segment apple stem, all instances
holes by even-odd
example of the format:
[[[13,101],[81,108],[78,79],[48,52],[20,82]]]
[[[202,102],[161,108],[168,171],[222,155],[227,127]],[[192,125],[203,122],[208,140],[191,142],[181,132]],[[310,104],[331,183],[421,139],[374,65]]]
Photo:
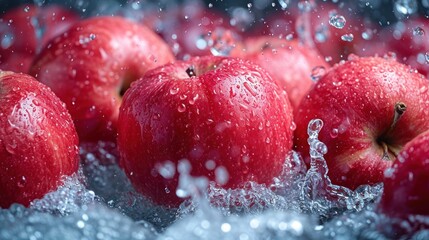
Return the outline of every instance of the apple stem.
[[[189,77],[196,77],[195,68],[194,66],[191,66],[186,69],[186,73],[187,73]]]
[[[405,112],[407,108],[406,104],[402,102],[398,102],[395,104],[395,108],[394,111],[395,111],[393,120],[391,125],[388,131],[388,133],[392,131],[401,117]]]

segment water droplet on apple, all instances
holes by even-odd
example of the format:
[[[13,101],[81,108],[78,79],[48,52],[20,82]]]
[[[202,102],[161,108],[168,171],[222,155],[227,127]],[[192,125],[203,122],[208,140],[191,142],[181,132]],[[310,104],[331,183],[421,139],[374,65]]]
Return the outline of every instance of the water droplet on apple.
[[[271,141],[271,140],[268,136],[265,140],[265,141],[268,145]]]
[[[21,188],[23,188],[24,187],[26,183],[26,179],[25,176],[22,176],[17,183],[17,186]]]
[[[325,59],[325,61],[329,63],[330,62],[334,59],[330,56],[326,56]]]
[[[295,131],[296,127],[297,127],[295,122],[293,121],[292,120],[290,127],[291,130],[294,131]]]
[[[333,128],[331,131],[330,135],[333,139],[334,138],[338,137],[339,132],[337,128]]]
[[[177,109],[178,111],[178,112],[182,113],[186,111],[186,105],[182,103],[182,104],[179,105]]]
[[[169,91],[171,95],[174,95],[178,93],[180,89],[177,87],[173,87],[169,89],[171,90]]]

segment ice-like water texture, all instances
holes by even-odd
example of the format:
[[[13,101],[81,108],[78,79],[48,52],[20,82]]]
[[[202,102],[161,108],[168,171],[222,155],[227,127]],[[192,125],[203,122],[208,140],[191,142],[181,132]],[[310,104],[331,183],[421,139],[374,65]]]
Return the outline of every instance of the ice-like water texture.
[[[14,205],[8,210],[0,210],[0,239],[10,240],[11,239],[36,239],[53,240],[62,239],[66,240],[87,239],[137,239],[155,239],[156,233],[150,224],[133,222],[131,219],[113,210],[99,204],[90,204],[71,214],[63,217],[41,212],[31,209],[27,209],[20,205]]]
[[[32,203],[30,209],[16,204],[9,209],[0,209],[0,239],[58,239],[59,235],[63,239],[165,239],[189,240],[196,239],[238,239],[242,240],[263,239],[428,239],[429,231],[425,230],[400,236],[396,234],[398,228],[409,229],[407,222],[390,219],[377,211],[377,204],[383,190],[381,185],[371,186],[362,186],[355,191],[332,184],[327,174],[328,170],[323,156],[328,150],[324,144],[318,140],[318,134],[323,125],[321,120],[316,119],[310,122],[308,129],[311,161],[309,169],[297,152],[291,152],[286,158],[282,174],[274,179],[274,183],[269,186],[252,182],[244,183],[242,187],[237,189],[224,189],[214,183],[210,183],[203,177],[195,177],[188,175],[192,166],[186,161],[179,162],[178,169],[180,174],[178,194],[191,197],[177,209],[168,210],[154,205],[134,190],[124,173],[118,165],[118,154],[114,143],[102,142],[95,144],[83,144],[80,151],[82,166],[79,174],[64,179],[64,185],[57,190]]]

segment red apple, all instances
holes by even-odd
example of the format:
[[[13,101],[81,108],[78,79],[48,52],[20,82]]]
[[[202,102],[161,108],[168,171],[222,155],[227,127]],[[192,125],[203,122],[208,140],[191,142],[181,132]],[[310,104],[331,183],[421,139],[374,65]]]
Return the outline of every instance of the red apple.
[[[43,83],[51,87],[54,92],[65,102],[71,114],[81,140],[115,140],[117,120],[123,92],[134,80],[144,75],[148,70],[174,60],[173,56],[168,46],[151,30],[143,26],[119,17],[97,17],[81,21],[74,25],[67,31],[59,37],[50,42],[37,57],[30,73]]]
[[[327,69],[329,66],[323,59],[316,49],[306,47],[296,40],[287,41],[283,39],[279,39],[275,37],[257,37],[247,39],[244,43],[245,47],[240,51],[233,51],[234,55],[239,55],[258,64],[267,70],[277,82],[288,94],[289,99],[294,110],[296,109],[303,98],[314,82],[311,78],[313,69]]]
[[[292,111],[285,91],[280,88],[262,68],[242,59],[206,56],[163,66],[148,72],[143,78],[135,82],[125,94],[119,117],[118,134],[118,145],[121,158],[120,163],[136,189],[156,203],[171,207],[177,207],[181,201],[175,194],[178,182],[178,174],[168,176],[164,178],[160,170],[164,165],[175,166],[182,159],[188,159],[192,166],[191,174],[195,176],[205,176],[211,180],[216,180],[216,170],[226,170],[229,179],[221,178],[216,181],[227,188],[234,188],[247,181],[251,180],[261,183],[270,183],[273,177],[280,173],[286,156],[292,145]]]
[[[427,194],[429,190],[429,131],[426,131],[405,145],[404,149],[400,152],[397,159],[393,164],[392,168],[385,172],[384,187],[384,191],[381,199],[380,206],[381,210],[386,214],[392,217],[396,217],[406,219],[413,215],[418,215],[429,216],[429,195]],[[426,223],[426,228],[428,227]]]
[[[5,13],[0,19],[0,33],[2,38],[0,48],[0,69],[6,70],[17,71],[27,73],[34,55],[51,39],[64,31],[74,23],[78,21],[79,17],[76,13],[55,5],[50,5],[42,8],[31,4],[22,5]]]
[[[77,171],[79,162],[78,151],[78,137],[71,118],[64,105],[49,88],[27,75],[0,71],[0,203],[0,207],[7,208],[14,203],[27,205],[33,200],[41,197],[58,186],[63,175],[71,175]]]
[[[309,147],[307,141],[307,125],[310,120],[316,118],[322,119],[325,125],[319,134],[320,140],[325,143],[328,148],[328,152],[325,156],[329,170],[329,175],[333,183],[353,189],[363,184],[373,184],[383,181],[383,171],[391,166],[393,161],[406,143],[429,128],[429,95],[427,91],[429,87],[429,82],[420,74],[413,72],[410,67],[399,63],[392,59],[386,59],[375,57],[362,58],[354,57],[347,62],[335,66],[317,82],[300,104],[295,120],[297,127],[295,134],[295,147],[302,153],[304,158],[309,162]]]

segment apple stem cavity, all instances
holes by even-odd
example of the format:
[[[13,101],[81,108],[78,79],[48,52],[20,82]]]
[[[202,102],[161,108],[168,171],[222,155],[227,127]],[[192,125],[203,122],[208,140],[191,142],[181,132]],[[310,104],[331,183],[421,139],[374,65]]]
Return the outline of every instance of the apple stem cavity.
[[[186,72],[190,78],[195,77],[196,77],[195,67],[193,66],[191,66],[187,68],[186,71]]]
[[[391,124],[389,128],[382,136],[388,136],[393,130],[398,122],[405,112],[407,108],[406,104],[402,102],[396,102],[394,108],[394,116]],[[383,140],[379,141],[383,149],[383,155],[382,159],[389,160],[395,160],[390,158],[390,154],[391,154],[396,158],[398,154],[390,148],[388,144]]]

